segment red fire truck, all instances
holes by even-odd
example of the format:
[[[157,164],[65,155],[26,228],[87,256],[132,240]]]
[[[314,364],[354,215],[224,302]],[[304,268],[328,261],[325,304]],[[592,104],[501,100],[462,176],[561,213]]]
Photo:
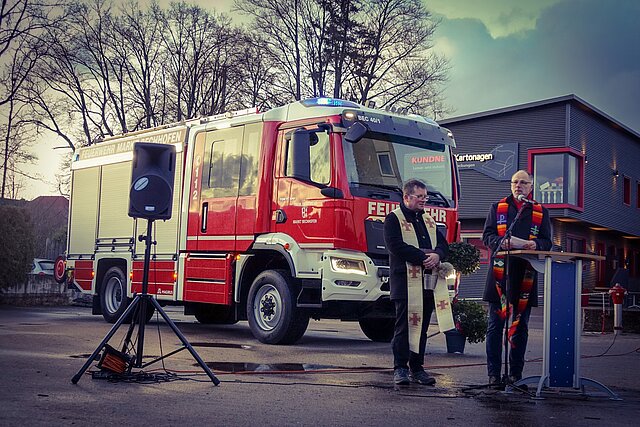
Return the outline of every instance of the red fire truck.
[[[114,323],[142,286],[144,245],[136,236],[145,233],[146,221],[127,217],[133,144],[139,141],[175,145],[177,153],[171,220],[154,222],[152,257],[149,276],[149,291],[163,304],[180,304],[201,323],[232,323],[247,319],[253,335],[262,342],[276,344],[294,343],[305,333],[310,319],[329,318],[358,321],[365,335],[375,341],[389,341],[393,332],[393,305],[389,302],[388,257],[383,238],[383,218],[401,202],[403,180],[419,177],[428,183],[429,211],[450,242],[459,238],[457,172],[451,148],[456,146],[451,132],[427,118],[367,108],[354,102],[317,97],[261,112],[244,110],[123,135],[77,150],[73,160],[66,265],[59,263],[55,273],[83,292],[93,294],[93,312]]]

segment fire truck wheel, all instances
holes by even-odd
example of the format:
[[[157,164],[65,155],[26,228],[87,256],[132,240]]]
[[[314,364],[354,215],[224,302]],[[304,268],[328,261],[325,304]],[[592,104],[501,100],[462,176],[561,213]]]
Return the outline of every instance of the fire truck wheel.
[[[309,315],[302,310],[296,307],[296,287],[293,279],[287,270],[267,270],[260,274],[254,281],[249,292],[247,304],[247,317],[253,335],[261,342],[271,344],[293,344],[305,334],[309,321]]]
[[[108,270],[103,279],[100,295],[100,299],[103,317],[108,323],[115,323],[124,312],[132,300],[127,297],[125,276],[120,267],[113,267]],[[147,304],[146,310],[145,323],[149,322],[153,316],[156,308],[151,304]],[[133,316],[129,314],[123,323],[130,323]]]
[[[394,334],[395,319],[391,318],[359,318],[359,324],[362,331],[369,339],[375,342],[391,342]]]
[[[120,267],[111,267],[104,276],[102,283],[100,294],[100,298],[102,313],[105,320],[110,323],[115,323],[125,311],[130,302],[127,297],[125,276]],[[129,323],[131,319],[126,319],[126,322]]]

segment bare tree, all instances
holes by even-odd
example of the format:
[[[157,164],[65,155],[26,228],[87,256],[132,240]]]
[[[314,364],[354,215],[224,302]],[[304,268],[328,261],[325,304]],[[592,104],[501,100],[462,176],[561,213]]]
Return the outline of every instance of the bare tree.
[[[79,65],[82,61],[78,59],[83,53],[77,34],[72,31],[72,27],[68,24],[59,28],[50,30],[48,34],[48,44],[46,53],[30,79],[23,96],[23,101],[29,104],[32,110],[30,119],[38,128],[50,131],[63,138],[72,149],[76,147],[75,139],[82,145],[92,144],[100,136],[100,114],[94,108],[92,100],[92,79],[89,71]]]
[[[161,45],[159,41],[162,37],[161,12],[160,8],[155,0],[150,5],[148,10],[142,10],[136,0],[129,0],[121,7],[120,14],[115,21],[115,32],[119,38],[118,46],[120,55],[120,60],[125,72],[125,83],[131,92],[131,110],[135,116],[131,130],[143,129],[153,127],[163,123],[165,119],[157,113],[164,110],[163,106],[158,104],[164,99],[162,95],[164,88],[157,86],[165,82],[162,78]]]
[[[114,19],[112,2],[108,0],[91,0],[86,3],[76,3],[78,12],[73,15],[70,20],[69,31],[76,35],[76,44],[80,53],[74,56],[78,66],[86,70],[93,82],[91,95],[99,117],[96,122],[102,136],[128,131],[126,102],[127,96],[123,83],[125,67],[118,54],[121,48],[117,43],[118,39],[114,29]],[[117,125],[117,130],[112,129]]]
[[[16,95],[35,63],[38,56],[37,51],[27,47],[28,40],[24,38],[19,40],[17,48],[13,50],[15,54],[6,67],[0,79],[0,86],[5,94],[12,94],[6,98],[5,106],[6,123],[1,126],[3,141],[2,184],[0,198],[5,198],[5,192],[9,178],[15,177],[15,173],[9,174],[9,169],[15,170],[16,164],[34,159],[26,154],[26,150],[28,139],[24,137],[24,123],[20,121],[21,105],[16,102]]]
[[[32,74],[45,49],[42,42],[42,35],[46,33],[47,29],[55,26],[66,17],[56,10],[61,3],[52,1],[14,0],[0,3],[0,115],[7,119],[2,128],[3,147],[2,178],[2,187],[0,197],[5,198],[9,178],[15,182],[16,167],[20,164],[33,161],[34,157],[28,154],[26,150],[31,141],[26,135],[29,131],[21,117],[24,110],[19,98],[26,82]]]
[[[239,56],[237,60],[240,65],[242,63],[240,80],[243,82],[240,91],[240,100],[241,104],[247,107],[257,107],[262,110],[284,104],[290,99],[288,93],[282,90],[277,90],[277,88],[283,88],[283,84],[276,84],[280,78],[278,67],[272,56],[264,55],[264,47],[265,43],[261,36],[256,34],[246,34],[242,42]]]
[[[13,198],[17,197],[22,186],[23,178],[35,179],[36,178],[28,175],[20,171],[20,165],[31,163],[37,158],[27,150],[33,145],[34,137],[33,129],[28,126],[26,122],[20,119],[22,113],[21,109],[25,106],[16,102],[15,98],[11,98],[8,103],[8,122],[0,124],[0,132],[4,138],[4,143],[0,152],[3,158],[2,168],[3,172],[2,177],[2,188],[0,198],[4,199],[6,197]]]
[[[384,106],[393,105],[409,108],[414,112],[422,112],[434,105],[442,105],[442,94],[439,88],[447,78],[448,64],[445,58],[431,53],[431,41],[438,24],[424,6],[422,0],[235,0],[236,9],[252,17],[256,27],[264,34],[265,43],[263,50],[277,61],[276,65],[288,79],[286,88],[294,99],[300,99],[301,95],[323,96],[330,92],[334,97],[346,97],[364,103],[374,98]]]
[[[302,54],[302,29],[301,6],[303,2],[308,2],[313,0],[236,0],[235,8],[239,11],[253,17],[256,28],[260,28],[260,32],[263,33],[265,42],[264,51],[273,57],[286,75],[286,84],[284,88],[294,99],[299,100],[304,90],[303,85]]]
[[[348,82],[351,91],[359,102],[363,103],[372,98],[381,97],[385,104],[398,102],[405,96],[426,85],[433,85],[441,82],[447,71],[441,68],[447,63],[435,56],[429,56],[428,52],[431,47],[431,40],[438,23],[433,19],[420,0],[370,0],[363,3],[361,14],[367,37],[360,38],[360,49],[364,54],[357,63]],[[429,65],[429,60],[437,62]],[[437,77],[433,82],[431,77]]]
[[[191,6],[182,1],[178,3],[171,3],[168,13],[162,13],[161,17],[163,28],[163,35],[162,42],[166,51],[167,57],[167,74],[169,81],[169,90],[173,90],[174,107],[176,114],[178,122],[189,116],[189,111],[193,109],[193,105],[183,105],[183,99],[185,98],[188,62],[187,57],[190,53],[189,40],[189,35],[199,23],[196,17],[199,13],[200,9],[196,6]],[[192,55],[196,56],[195,51]]]
[[[304,42],[303,59],[303,67],[308,73],[311,83],[311,95],[315,97],[320,96],[325,96],[327,90],[328,68],[330,60],[330,55],[326,55],[329,50],[328,45],[328,34],[331,15],[327,7],[329,0],[304,1],[300,4],[302,20],[301,29]]]
[[[15,73],[15,67],[12,71],[12,84],[4,87],[0,95],[0,107],[10,101],[15,95],[28,75],[28,73],[33,66],[34,60],[33,56],[25,49],[27,45],[32,47],[42,29],[51,25],[55,20],[47,14],[57,5],[45,1],[23,0],[15,0],[11,1],[3,0],[0,5],[0,63],[6,63],[8,58],[21,54],[27,56],[30,66],[20,67],[21,73]]]
[[[351,66],[361,55],[354,40],[358,40],[364,32],[361,24],[356,20],[357,14],[361,7],[362,0],[324,0],[323,5],[330,15],[328,26],[326,48],[325,52],[330,59],[333,70],[333,97],[338,98],[343,97],[343,88],[348,71]]]

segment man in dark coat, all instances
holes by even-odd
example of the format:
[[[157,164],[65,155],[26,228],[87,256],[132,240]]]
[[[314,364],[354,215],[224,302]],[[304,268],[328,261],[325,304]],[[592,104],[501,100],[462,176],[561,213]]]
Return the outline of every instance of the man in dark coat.
[[[403,201],[398,208],[384,219],[384,237],[390,260],[390,299],[395,302],[396,316],[394,335],[392,346],[394,358],[394,384],[405,385],[412,381],[425,385],[435,385],[435,379],[424,371],[424,355],[426,344],[426,333],[434,307],[433,290],[424,290],[420,284],[423,306],[421,329],[417,353],[410,350],[408,316],[408,269],[430,274],[448,254],[448,245],[444,236],[435,229],[435,223],[424,212],[425,203],[428,199],[427,188],[422,181],[413,179],[406,182],[403,187]],[[403,238],[401,223],[409,230],[414,229],[417,240],[417,247],[404,240],[415,240],[411,234],[411,239]],[[434,249],[430,236],[437,236]],[[425,223],[425,217],[430,226],[430,230]]]
[[[489,270],[483,300],[489,302],[489,315],[486,342],[487,366],[490,385],[500,385],[500,380],[504,323],[510,311],[512,315],[512,322],[508,334],[510,344],[508,382],[515,382],[521,379],[528,337],[528,322],[532,305],[537,307],[537,275],[527,261],[511,255],[507,268],[503,257],[494,257],[492,265]],[[523,198],[531,200],[532,178],[528,171],[520,170],[511,177],[511,195],[492,205],[484,226],[483,239],[484,245],[493,252],[509,249],[521,249],[546,251],[552,248],[551,231],[551,224],[548,210],[540,205],[522,201]],[[511,225],[520,209],[522,214],[512,229],[513,240],[502,239]]]

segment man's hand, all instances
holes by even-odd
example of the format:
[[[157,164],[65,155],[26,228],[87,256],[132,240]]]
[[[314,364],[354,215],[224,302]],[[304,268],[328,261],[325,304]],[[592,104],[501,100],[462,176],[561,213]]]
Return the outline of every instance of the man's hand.
[[[535,241],[527,241],[524,245],[524,249],[529,250],[535,250],[537,249],[537,245],[536,245]]]
[[[439,265],[440,259],[439,255],[434,252],[432,253],[427,254],[427,258],[423,261],[423,264],[424,268],[429,269],[433,269]]]

